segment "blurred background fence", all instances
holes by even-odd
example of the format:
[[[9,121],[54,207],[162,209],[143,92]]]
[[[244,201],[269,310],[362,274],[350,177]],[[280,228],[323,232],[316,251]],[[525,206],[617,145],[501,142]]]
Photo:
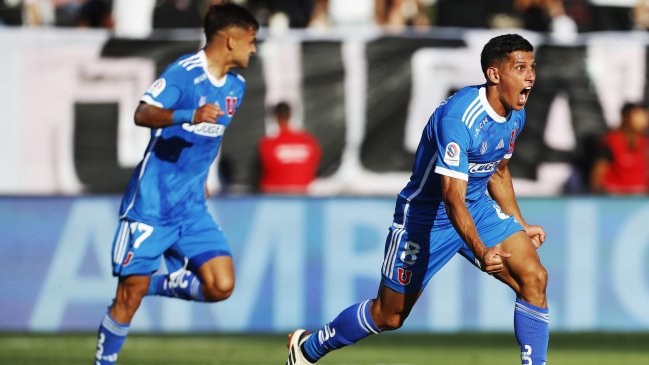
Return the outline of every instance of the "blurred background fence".
[[[248,90],[243,105],[225,137],[219,170],[215,167],[208,182],[211,192],[254,193],[258,177],[257,142],[274,127],[268,120],[267,106],[286,99],[294,106],[294,122],[317,137],[324,149],[317,180],[309,190],[313,195],[393,195],[406,182],[421,131],[435,107],[451,93],[465,85],[483,83],[478,56],[485,41],[503,30],[444,30],[393,34],[373,28],[348,32],[338,28],[323,34],[310,30],[294,30],[275,38],[271,33],[263,36],[250,68],[240,71],[247,79]],[[7,29],[0,32],[0,46],[4,53],[0,61],[0,98],[4,143],[0,144],[0,171],[7,172],[0,181],[0,194],[67,194],[120,192],[148,143],[149,131],[134,125],[132,116],[141,95],[170,61],[201,46],[199,32],[182,32],[174,37],[137,39],[114,38],[102,30],[75,31],[56,29]],[[589,171],[598,141],[607,129],[619,126],[619,110],[626,101],[643,102],[647,96],[647,33],[604,32],[579,35],[573,42],[559,44],[549,37],[529,32],[524,34],[535,44],[538,65],[537,82],[527,106],[526,130],[518,141],[511,168],[519,195],[545,196],[587,192]]]

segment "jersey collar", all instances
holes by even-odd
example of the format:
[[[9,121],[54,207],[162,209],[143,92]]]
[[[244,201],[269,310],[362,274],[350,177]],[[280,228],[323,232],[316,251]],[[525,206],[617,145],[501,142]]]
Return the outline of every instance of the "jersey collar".
[[[222,87],[226,82],[227,76],[227,72],[221,79],[217,79],[208,72],[208,68],[207,65],[208,65],[206,56],[205,52],[202,48],[198,53],[198,56],[200,60],[202,68],[208,79],[214,86],[218,87]]]
[[[497,114],[490,105],[487,99],[486,94],[486,88],[487,87],[483,86],[479,88],[479,95],[480,101],[484,107],[488,115],[495,121],[499,123],[503,123],[507,121],[509,114],[507,117],[503,117]]]

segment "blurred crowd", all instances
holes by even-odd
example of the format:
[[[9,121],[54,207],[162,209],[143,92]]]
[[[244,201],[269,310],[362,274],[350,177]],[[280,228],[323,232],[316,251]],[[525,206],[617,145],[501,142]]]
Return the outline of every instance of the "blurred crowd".
[[[649,29],[649,0],[410,0],[230,0],[250,8],[263,25],[273,28],[320,28],[349,25],[375,25],[393,27],[420,27],[437,26],[483,28],[522,28],[537,31],[550,31],[565,37],[578,32],[614,30]],[[200,28],[203,14],[210,4],[219,3],[223,0],[0,0],[0,24],[7,26],[97,27],[114,29],[118,35],[138,37],[147,36],[153,28]]]

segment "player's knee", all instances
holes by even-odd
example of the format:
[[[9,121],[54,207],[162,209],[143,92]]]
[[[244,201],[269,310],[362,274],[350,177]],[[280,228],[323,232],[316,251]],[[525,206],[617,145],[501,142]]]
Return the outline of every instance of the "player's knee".
[[[540,266],[532,272],[528,274],[527,281],[529,282],[525,285],[538,291],[542,291],[544,292],[547,285],[548,276],[547,271],[543,266]]]
[[[400,313],[392,313],[390,314],[382,314],[380,324],[377,326],[383,331],[391,331],[399,329],[403,324],[405,322],[406,316]]]
[[[527,298],[532,301],[541,300],[545,297],[545,293],[547,285],[548,277],[547,270],[543,266],[539,265],[539,266],[528,272],[523,276],[523,281],[521,286],[522,292],[523,297]]]
[[[232,295],[234,288],[234,280],[229,278],[222,278],[218,280],[214,280],[208,283],[204,283],[204,292],[206,300],[213,302],[221,301],[227,299]]]

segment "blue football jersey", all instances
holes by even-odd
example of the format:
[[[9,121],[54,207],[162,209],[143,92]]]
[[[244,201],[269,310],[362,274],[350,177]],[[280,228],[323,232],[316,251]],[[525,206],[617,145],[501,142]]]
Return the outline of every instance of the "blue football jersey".
[[[412,174],[409,182],[399,194],[394,218],[397,225],[405,224],[406,220],[411,223],[432,224],[449,224],[442,198],[441,185],[441,175],[467,180],[466,203],[487,197],[487,182],[502,159],[511,157],[514,150],[514,142],[524,126],[526,112],[513,110],[505,117],[499,116],[487,102],[485,85],[465,87],[441,103],[430,118],[423,131],[417,151]]]
[[[230,72],[220,80],[215,79],[207,71],[206,53],[202,50],[196,53],[183,56],[170,65],[142,97],[140,101],[166,109],[195,109],[207,103],[219,105],[226,115],[218,117],[216,123],[203,123],[197,124],[185,123],[162,128],[151,128],[151,138],[142,160],[135,169],[123,198],[120,211],[121,218],[163,224],[179,220],[197,213],[206,211],[205,186],[209,168],[217,155],[224,132],[229,125],[236,110],[241,104],[245,90],[245,80],[238,74]]]

